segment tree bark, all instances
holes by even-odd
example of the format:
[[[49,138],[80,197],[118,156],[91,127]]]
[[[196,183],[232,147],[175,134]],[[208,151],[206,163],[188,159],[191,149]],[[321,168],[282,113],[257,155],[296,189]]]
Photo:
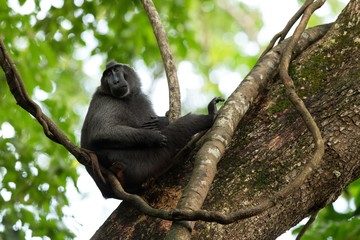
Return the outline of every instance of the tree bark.
[[[349,3],[327,34],[293,61],[290,69],[297,91],[314,117],[321,130],[325,143],[325,154],[320,167],[293,193],[276,201],[276,205],[260,215],[228,225],[222,225],[217,223],[197,222],[193,231],[193,239],[274,239],[296,224],[308,215],[334,201],[348,184],[357,179],[360,173],[360,43],[360,2],[355,0]],[[230,212],[252,206],[256,200],[268,198],[289,184],[311,157],[314,146],[311,135],[300,117],[284,94],[284,87],[275,77],[268,85],[266,90],[256,100],[238,126],[230,145],[218,166],[218,174],[202,209]],[[95,234],[92,239],[163,239],[172,222],[151,218],[143,215],[128,203],[122,203]],[[188,179],[191,171],[191,161],[178,166],[156,181],[157,185],[147,192],[145,197],[152,207],[171,208],[175,206]]]

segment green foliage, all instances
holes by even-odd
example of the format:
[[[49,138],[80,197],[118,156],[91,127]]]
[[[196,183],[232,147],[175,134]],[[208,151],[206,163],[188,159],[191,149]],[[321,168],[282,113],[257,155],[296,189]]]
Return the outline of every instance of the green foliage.
[[[343,200],[348,204],[347,210],[344,212],[340,212],[336,211],[333,204],[328,205],[328,206],[320,211],[315,221],[306,232],[302,239],[307,240],[327,239],[340,240],[345,239],[354,240],[359,239],[360,231],[359,225],[360,221],[359,214],[360,216],[360,180],[357,180],[348,186],[344,191],[342,195]],[[292,232],[297,234],[300,230],[302,226],[299,226]]]
[[[56,144],[47,139],[37,121],[22,109],[18,107],[8,88],[3,73],[0,77],[0,171],[0,207],[0,239],[24,239],[29,229],[32,236],[46,236],[56,239],[74,238],[74,234],[62,223],[65,217],[62,208],[68,204],[68,200],[65,194],[68,182],[76,183],[78,176],[76,170],[77,163],[62,146]],[[81,90],[81,81],[85,75],[77,69],[81,69],[81,63],[71,58],[75,47],[65,41],[56,41],[53,37],[59,25],[46,20],[34,22],[36,14],[21,15],[16,13],[5,4],[1,4],[0,11],[0,32],[3,39],[24,80],[29,95],[39,103],[45,113],[56,122],[72,141],[77,141],[73,130],[79,126],[80,118],[74,111],[74,107],[85,104],[86,100],[85,94]],[[9,130],[3,129],[7,124],[15,133],[9,135]],[[65,31],[61,27],[58,31]]]

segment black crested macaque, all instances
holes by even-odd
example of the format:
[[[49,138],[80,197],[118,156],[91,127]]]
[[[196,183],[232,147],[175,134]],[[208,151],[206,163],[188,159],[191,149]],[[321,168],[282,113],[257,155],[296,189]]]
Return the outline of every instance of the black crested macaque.
[[[102,166],[112,171],[117,177],[126,191],[135,193],[147,179],[161,174],[173,164],[175,154],[184,147],[194,134],[207,129],[211,127],[217,115],[216,103],[225,100],[221,98],[215,98],[208,104],[208,115],[187,114],[170,124],[166,117],[160,117],[156,115],[148,98],[141,90],[140,80],[135,71],[129,66],[112,61],[107,64],[101,79],[101,84],[93,95],[81,132],[81,147],[91,150],[95,152]],[[114,197],[111,189],[94,176],[91,169],[87,169],[94,179],[105,198]]]

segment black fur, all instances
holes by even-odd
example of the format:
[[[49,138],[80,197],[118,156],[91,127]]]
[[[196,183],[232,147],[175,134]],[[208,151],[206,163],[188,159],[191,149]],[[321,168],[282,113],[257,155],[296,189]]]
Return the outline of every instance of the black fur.
[[[100,164],[114,172],[119,179],[126,191],[133,192],[137,190],[143,182],[152,177],[158,176],[173,163],[175,154],[183,148],[194,134],[211,127],[217,114],[216,103],[224,100],[220,98],[214,98],[208,105],[209,115],[188,114],[170,124],[166,117],[157,117],[147,96],[141,92],[140,81],[135,71],[128,66],[114,62],[108,63],[101,79],[101,85],[94,94],[82,129],[81,142],[81,147],[94,151],[98,157]],[[104,197],[114,197],[109,187],[94,178]],[[92,171],[88,169],[89,173],[93,176]]]

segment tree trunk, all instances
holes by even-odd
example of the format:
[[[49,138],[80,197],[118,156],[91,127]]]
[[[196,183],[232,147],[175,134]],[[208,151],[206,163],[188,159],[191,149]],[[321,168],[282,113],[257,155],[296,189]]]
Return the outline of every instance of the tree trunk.
[[[325,143],[325,154],[321,164],[296,192],[277,201],[275,206],[257,216],[228,225],[222,225],[217,223],[197,222],[193,231],[193,239],[274,239],[296,224],[308,215],[334,201],[348,184],[358,178],[360,173],[360,53],[360,1],[354,0],[349,3],[336,22],[325,36],[309,48],[293,61],[290,71],[299,94],[314,117],[321,130]],[[281,189],[288,185],[311,157],[314,146],[311,135],[299,115],[285,96],[282,84],[275,77],[268,85],[249,110],[238,126],[230,145],[218,166],[218,174],[202,209],[230,212],[252,206],[255,200],[268,198]],[[163,239],[172,223],[143,215],[129,204],[122,203],[95,234],[92,239]],[[174,208],[191,171],[191,162],[178,166],[169,173],[157,180],[157,185],[146,193],[145,198],[151,206],[161,208]]]

